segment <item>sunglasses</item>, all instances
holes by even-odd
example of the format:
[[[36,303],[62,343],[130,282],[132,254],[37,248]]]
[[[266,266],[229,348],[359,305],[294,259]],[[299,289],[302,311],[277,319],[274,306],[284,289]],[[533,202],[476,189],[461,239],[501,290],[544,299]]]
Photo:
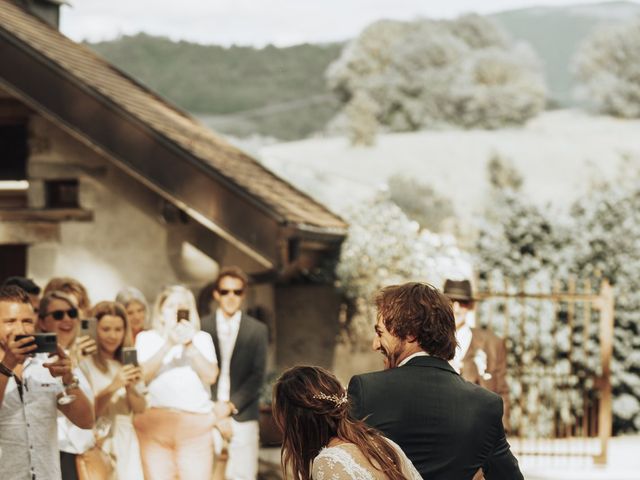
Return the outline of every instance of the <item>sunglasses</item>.
[[[52,316],[54,320],[59,321],[64,319],[65,313],[70,319],[74,319],[78,317],[78,309],[74,308],[71,308],[67,310],[55,310],[46,314],[45,316]]]
[[[236,289],[232,290],[226,289],[217,289],[218,293],[222,296],[224,296],[228,295],[232,293],[236,296],[242,296],[244,291],[243,289]]]

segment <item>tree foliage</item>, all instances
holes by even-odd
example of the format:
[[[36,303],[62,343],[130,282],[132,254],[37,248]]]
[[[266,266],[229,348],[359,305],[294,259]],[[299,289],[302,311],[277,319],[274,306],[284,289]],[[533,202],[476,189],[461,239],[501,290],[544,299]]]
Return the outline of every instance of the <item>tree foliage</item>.
[[[389,178],[388,183],[390,200],[398,206],[412,220],[416,221],[421,228],[434,232],[440,232],[445,221],[454,217],[455,213],[451,199],[441,194],[430,185],[424,183],[412,177],[397,174]]]
[[[604,27],[597,30],[584,41],[574,59],[573,69],[580,87],[577,91],[578,96],[592,105],[600,112],[624,118],[640,118],[640,16],[626,25]]]
[[[522,45],[512,46],[506,34],[495,24],[488,19],[477,15],[468,15],[452,21],[421,20],[412,22],[385,20],[374,23],[345,47],[340,58],[330,65],[326,74],[329,85],[346,105],[360,92],[365,92],[378,106],[378,121],[391,131],[405,131],[444,126],[460,126],[466,128],[499,128],[506,125],[520,124],[540,112],[545,107],[546,93],[543,78],[533,51]]]
[[[567,279],[574,275],[581,279],[606,278],[615,285],[615,302],[614,356],[612,363],[614,430],[618,432],[640,431],[640,324],[640,269],[636,260],[640,257],[640,176],[627,166],[619,179],[610,183],[601,183],[576,201],[567,217],[553,214],[537,206],[518,191],[499,181],[488,212],[481,226],[477,246],[478,267],[481,278],[495,287],[527,290],[547,293],[558,287],[567,288]],[[579,322],[585,311],[569,314],[565,305],[557,312],[552,305],[537,301],[528,303],[513,302],[507,307],[487,306],[497,313],[499,327],[510,318],[524,318],[524,339],[516,332],[510,331],[512,365],[538,365],[551,375],[561,375],[575,387],[591,388],[590,379],[598,373],[599,349],[596,315],[590,327]],[[526,385],[513,381],[511,385],[514,398],[534,391],[539,400],[528,407],[536,412],[536,424],[524,425],[528,429],[541,433],[550,433],[558,414],[570,422],[582,414],[581,399],[570,394],[576,389],[545,382]],[[505,178],[494,173],[509,171],[512,167],[502,164],[505,160],[495,160],[490,170],[491,178]],[[559,413],[544,407],[550,397],[560,404]],[[523,419],[519,404],[512,413],[515,426]],[[569,373],[577,370],[591,373],[581,378]],[[574,325],[569,329],[569,317],[573,318]],[[516,171],[506,176],[518,178]],[[555,328],[551,322],[554,317],[557,321]]]

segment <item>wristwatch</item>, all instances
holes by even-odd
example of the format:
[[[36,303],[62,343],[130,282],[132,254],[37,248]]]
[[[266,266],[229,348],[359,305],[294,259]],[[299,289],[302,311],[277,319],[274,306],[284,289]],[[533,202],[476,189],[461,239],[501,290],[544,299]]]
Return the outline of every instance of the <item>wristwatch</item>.
[[[68,384],[65,384],[63,383],[65,390],[70,390],[79,388],[79,380],[77,376],[73,375],[72,377],[72,381]]]

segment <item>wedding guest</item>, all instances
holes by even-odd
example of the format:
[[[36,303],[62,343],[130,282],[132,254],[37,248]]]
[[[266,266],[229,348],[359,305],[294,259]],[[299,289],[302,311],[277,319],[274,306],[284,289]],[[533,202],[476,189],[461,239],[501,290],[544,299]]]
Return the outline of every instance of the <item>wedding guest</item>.
[[[345,480],[357,478],[366,478],[372,480],[417,480],[422,478],[409,460],[399,447],[376,430],[350,416],[348,395],[335,376],[320,367],[298,366],[285,371],[274,386],[273,395],[273,408],[275,421],[283,433],[282,462],[285,478],[290,467],[295,480],[321,479]]]
[[[39,355],[32,357],[31,353],[36,348],[31,336],[16,341],[16,335],[32,335],[35,330],[35,316],[28,294],[16,286],[0,287],[0,450],[3,456],[0,465],[1,478],[7,480],[34,478],[41,480],[60,480],[60,459],[55,439],[57,432],[56,414],[61,413],[77,425],[86,428],[93,427],[93,409],[89,400],[78,386],[70,360],[59,346],[56,357],[43,360]],[[58,403],[63,388],[71,395],[75,396],[74,402],[64,404]],[[55,381],[55,377],[61,378],[61,384]]]
[[[134,341],[139,333],[144,330],[148,329],[148,304],[142,292],[134,287],[125,287],[117,293],[116,302],[122,304],[125,308],[132,335]]]
[[[266,325],[242,311],[242,307],[248,288],[248,277],[239,267],[229,266],[221,269],[213,285],[212,295],[217,304],[216,310],[202,319],[202,329],[211,335],[216,349],[220,373],[217,384],[212,388],[212,395],[216,403],[215,410],[220,420],[217,427],[222,433],[231,439],[228,449],[228,463],[226,467],[226,479],[231,480],[256,480],[258,471],[259,435],[259,399],[265,376],[268,341],[268,330]]]
[[[84,317],[90,312],[91,304],[86,287],[76,279],[68,277],[55,277],[50,279],[44,289],[43,294],[44,295],[54,291],[60,291],[68,294],[75,298],[76,302],[76,306],[79,310],[80,315]]]
[[[45,294],[40,303],[38,317],[38,331],[56,333],[58,342],[72,361],[73,367],[74,381],[89,399],[93,399],[93,393],[86,377],[78,366],[86,354],[93,354],[98,350],[95,341],[87,336],[78,338],[80,312],[77,306],[76,298],[61,291],[51,291]],[[65,480],[73,480],[78,478],[77,467],[77,456],[86,453],[95,446],[93,430],[79,428],[68,420],[66,416],[58,413],[58,443],[62,475]]]
[[[97,304],[93,309],[92,314],[97,320],[97,336],[98,352],[82,363],[92,386],[95,398],[95,414],[97,423],[111,427],[102,445],[102,450],[115,459],[117,476],[121,480],[144,480],[138,443],[132,421],[134,413],[142,413],[145,409],[144,391],[139,387],[144,386],[141,382],[142,370],[136,365],[122,365],[122,348],[132,346],[131,334],[126,312],[119,303],[105,301]]]
[[[155,479],[211,480],[213,465],[213,441],[212,430],[216,421],[211,400],[211,385],[217,380],[218,370],[215,350],[211,336],[201,330],[193,294],[183,286],[172,286],[164,289],[155,302],[152,317],[152,329],[139,333],[136,342],[139,359],[148,388],[148,410],[133,420],[138,435],[145,478]]]
[[[376,295],[377,319],[372,347],[383,355],[385,370],[356,376],[351,379],[348,390],[352,405],[353,414],[398,443],[426,480],[471,480],[482,470],[487,480],[522,480],[523,476],[507,442],[502,420],[503,409],[502,400],[497,394],[462,379],[449,363],[454,356],[456,347],[455,320],[449,299],[431,285],[413,282],[385,287]]]
[[[454,357],[450,363],[459,374],[466,380],[479,385],[500,395],[503,401],[503,424],[507,432],[509,428],[509,387],[506,379],[507,369],[507,353],[505,341],[496,335],[489,329],[477,327],[475,323],[475,301],[470,280],[456,280],[446,279],[443,288],[443,292],[451,301],[456,324],[456,339],[458,344]]]
[[[35,313],[37,314],[39,306],[41,289],[33,280],[25,277],[17,276],[14,276],[6,278],[2,286],[7,286],[14,285],[19,287],[25,291],[28,294]]]

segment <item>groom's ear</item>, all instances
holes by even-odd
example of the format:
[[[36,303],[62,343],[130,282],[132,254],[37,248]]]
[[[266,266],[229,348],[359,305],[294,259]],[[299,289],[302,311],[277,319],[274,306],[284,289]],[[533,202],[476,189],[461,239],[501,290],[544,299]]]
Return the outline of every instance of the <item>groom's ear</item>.
[[[416,343],[417,341],[417,337],[410,335],[409,334],[406,338],[406,341],[409,343]]]

